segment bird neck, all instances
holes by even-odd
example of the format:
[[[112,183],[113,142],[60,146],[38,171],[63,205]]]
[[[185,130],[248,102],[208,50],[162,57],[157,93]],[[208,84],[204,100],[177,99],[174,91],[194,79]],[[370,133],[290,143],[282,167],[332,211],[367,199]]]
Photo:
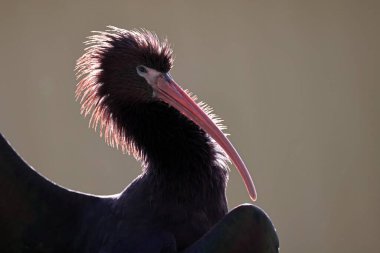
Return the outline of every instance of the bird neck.
[[[224,194],[225,183],[227,178],[226,159],[219,147],[203,130],[175,109],[162,102],[157,101],[134,106],[126,107],[121,111],[123,120],[122,124],[138,152],[141,156],[145,165],[145,173],[155,177],[159,188],[169,187],[171,192],[175,190],[183,192],[193,192],[198,191],[200,195],[209,192],[211,187],[216,183],[215,188],[219,191],[224,191],[217,194]]]

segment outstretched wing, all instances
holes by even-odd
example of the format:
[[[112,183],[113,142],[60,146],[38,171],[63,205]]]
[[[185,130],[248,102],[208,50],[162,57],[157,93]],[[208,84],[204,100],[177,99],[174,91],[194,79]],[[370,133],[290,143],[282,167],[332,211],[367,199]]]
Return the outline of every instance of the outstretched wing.
[[[237,207],[230,212],[207,233],[200,239],[183,252],[181,253],[263,253],[279,253],[279,240],[274,227],[270,219],[264,211],[253,205],[246,204]]]
[[[87,213],[93,213],[95,208],[104,209],[104,198],[67,190],[53,183],[42,176],[24,162],[0,134],[0,246],[1,252],[17,253],[22,252],[50,252],[59,253],[76,252],[82,242],[82,223],[86,221]],[[243,205],[236,208],[229,213],[206,234],[182,253],[241,253],[245,252],[264,253],[278,253],[279,244],[276,232],[268,216],[260,209],[251,205]]]
[[[0,133],[0,246],[1,252],[73,252],[72,248],[78,239],[77,236],[85,213],[101,199],[98,197],[79,193],[65,189],[51,182],[39,174],[21,159]]]

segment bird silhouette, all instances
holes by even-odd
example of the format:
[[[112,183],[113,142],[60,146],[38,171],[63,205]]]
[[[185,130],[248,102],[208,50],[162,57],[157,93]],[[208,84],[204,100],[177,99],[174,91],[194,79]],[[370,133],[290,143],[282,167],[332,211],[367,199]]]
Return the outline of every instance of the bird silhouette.
[[[120,193],[110,196],[96,196],[66,189],[45,178],[24,162],[0,134],[0,252],[10,252],[147,253],[184,252],[188,253],[203,252],[207,253],[278,252],[278,237],[268,216],[259,208],[248,203],[237,207],[228,213],[225,193],[228,176],[227,164],[230,158],[239,171],[252,199],[256,200],[256,191],[245,164],[222,131],[222,127],[207,106],[196,102],[189,92],[183,90],[173,79],[169,72],[173,65],[173,53],[167,40],[160,41],[156,34],[143,29],[131,31],[109,26],[108,30],[90,35],[84,54],[78,59],[76,68],[79,81],[75,95],[81,103],[81,111],[85,116],[90,115],[90,125],[98,130],[108,144],[131,154],[143,164],[143,172]]]

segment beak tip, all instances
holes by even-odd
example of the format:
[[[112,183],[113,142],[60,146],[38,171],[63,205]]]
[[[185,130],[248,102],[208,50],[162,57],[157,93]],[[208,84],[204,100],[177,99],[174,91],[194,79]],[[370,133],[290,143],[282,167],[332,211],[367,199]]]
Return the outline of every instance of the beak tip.
[[[255,202],[257,201],[257,194],[255,190],[254,192],[250,192],[250,194],[249,195],[252,201]]]

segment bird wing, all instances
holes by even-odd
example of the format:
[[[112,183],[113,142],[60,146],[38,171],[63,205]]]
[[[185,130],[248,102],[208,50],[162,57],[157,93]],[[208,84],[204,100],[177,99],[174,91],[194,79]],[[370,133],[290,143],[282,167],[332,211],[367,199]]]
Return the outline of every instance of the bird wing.
[[[83,233],[82,224],[86,219],[86,214],[91,213],[94,207],[104,204],[104,198],[71,191],[57,185],[42,176],[22,160],[0,133],[0,248],[2,252],[74,252],[81,246]],[[278,252],[279,244],[276,232],[268,216],[258,207],[251,205],[241,205],[230,212],[206,234],[182,253],[240,253],[247,252],[264,253]],[[173,251],[170,243],[168,253]]]
[[[73,247],[80,228],[81,221],[86,210],[101,199],[98,197],[84,194],[68,190],[57,185],[37,173],[34,169],[24,162],[20,156],[16,153],[5,139],[0,132],[0,248],[2,252],[72,252],[69,247]]]
[[[201,238],[181,253],[244,253],[248,252],[259,253],[279,253],[279,240],[274,227],[269,217],[264,211],[257,207],[249,204],[245,204],[237,207],[230,212],[207,233]]]

